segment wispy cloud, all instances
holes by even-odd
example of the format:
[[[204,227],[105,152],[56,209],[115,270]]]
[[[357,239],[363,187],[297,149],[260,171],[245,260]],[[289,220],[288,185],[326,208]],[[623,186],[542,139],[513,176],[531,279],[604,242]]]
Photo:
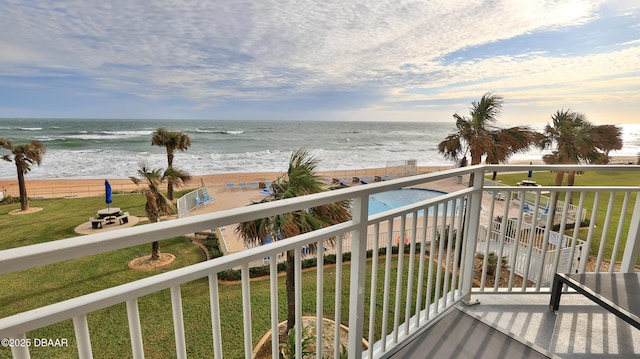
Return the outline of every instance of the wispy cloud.
[[[285,2],[268,0],[240,3],[225,1],[194,2],[100,1],[5,2],[0,17],[0,86],[6,89],[25,85],[50,86],[51,77],[78,78],[81,85],[52,83],[65,93],[77,91],[111,97],[131,97],[158,104],[164,101],[179,101],[196,112],[223,108],[231,112],[235,103],[240,113],[252,104],[264,109],[269,104],[328,111],[326,100],[340,110],[397,108],[403,102],[410,110],[420,100],[476,98],[488,90],[503,93],[524,104],[528,97],[546,103],[568,98],[578,101],[593,101],[605,93],[611,99],[625,99],[630,89],[639,90],[636,60],[640,50],[639,8],[621,6],[619,2],[587,0],[557,1],[357,1],[315,1]],[[614,15],[617,22],[606,22]]]

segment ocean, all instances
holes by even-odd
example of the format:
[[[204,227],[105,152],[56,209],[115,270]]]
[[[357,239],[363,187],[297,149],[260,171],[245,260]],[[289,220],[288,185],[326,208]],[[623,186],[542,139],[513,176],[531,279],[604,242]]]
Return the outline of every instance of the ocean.
[[[291,152],[305,146],[320,160],[319,171],[377,168],[401,161],[416,160],[418,166],[452,165],[437,152],[437,144],[456,130],[453,121],[436,123],[398,122],[335,122],[281,121],[158,120],[93,119],[0,119],[0,138],[10,138],[15,145],[37,140],[44,144],[47,151],[40,166],[33,165],[27,179],[80,178],[124,178],[135,176],[140,163],[144,162],[155,168],[166,168],[166,148],[151,145],[151,137],[154,130],[160,127],[182,131],[190,136],[192,144],[188,151],[175,153],[174,165],[187,171],[192,175],[241,172],[285,171]],[[624,149],[610,153],[614,156],[636,156],[640,151],[640,125],[623,125]],[[15,165],[0,160],[0,179],[15,179]],[[527,153],[514,156],[514,160],[539,160],[544,153],[536,148]],[[531,128],[541,131],[544,123]]]

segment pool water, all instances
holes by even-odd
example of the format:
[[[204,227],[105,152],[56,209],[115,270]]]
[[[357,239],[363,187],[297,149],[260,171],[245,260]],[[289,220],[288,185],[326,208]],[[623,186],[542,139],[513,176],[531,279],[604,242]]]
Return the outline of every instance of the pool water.
[[[387,191],[370,195],[369,200],[369,215],[372,215],[411,204],[422,201],[438,197],[447,193],[434,190],[415,188],[405,188],[401,189]]]

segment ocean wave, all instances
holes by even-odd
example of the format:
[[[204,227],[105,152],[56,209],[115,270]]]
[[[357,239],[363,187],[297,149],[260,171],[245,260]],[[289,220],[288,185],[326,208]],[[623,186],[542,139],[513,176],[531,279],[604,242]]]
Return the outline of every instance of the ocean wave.
[[[112,140],[132,138],[141,137],[146,137],[151,135],[153,131],[144,130],[140,131],[101,131],[93,133],[89,133],[86,131],[78,131],[78,134],[68,135],[63,136],[69,138],[85,140]]]
[[[150,130],[142,130],[116,131],[107,130],[98,132],[99,133],[108,134],[106,135],[126,136],[147,136],[153,134],[154,131]]]
[[[229,130],[209,129],[198,129],[194,132],[200,133],[219,134],[227,134],[236,135],[241,134],[245,132],[244,130]]]
[[[19,129],[22,131],[41,131],[42,129],[42,127],[24,127]]]

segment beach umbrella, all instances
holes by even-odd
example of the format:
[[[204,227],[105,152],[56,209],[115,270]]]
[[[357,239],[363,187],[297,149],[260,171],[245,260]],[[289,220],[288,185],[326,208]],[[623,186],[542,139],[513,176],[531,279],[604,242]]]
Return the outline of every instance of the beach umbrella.
[[[109,209],[111,207],[109,206],[112,202],[112,189],[108,181],[108,180],[105,179],[105,201],[107,204]]]

